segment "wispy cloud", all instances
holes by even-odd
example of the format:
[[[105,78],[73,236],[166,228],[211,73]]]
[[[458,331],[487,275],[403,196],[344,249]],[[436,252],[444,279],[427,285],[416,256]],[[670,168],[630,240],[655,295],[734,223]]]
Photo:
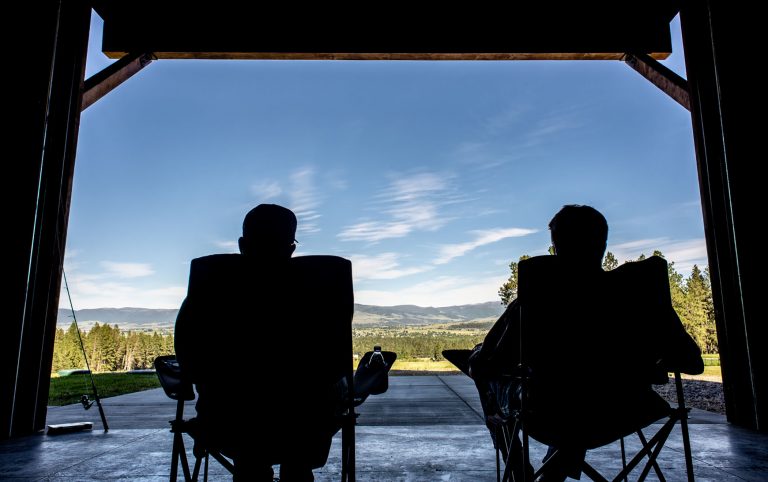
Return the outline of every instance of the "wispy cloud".
[[[326,185],[330,188],[338,191],[342,191],[348,189],[348,183],[343,171],[339,169],[332,169],[324,173],[323,177],[325,185]]]
[[[522,121],[527,121],[526,110],[518,105],[510,106],[502,110],[487,118],[483,125],[486,136],[508,135],[511,129],[518,129]]]
[[[537,232],[538,230],[534,229],[516,228],[498,228],[489,230],[473,231],[475,239],[468,242],[441,246],[439,257],[433,262],[438,265],[448,263],[453,259],[462,256],[476,248],[508,238],[526,236]]]
[[[84,263],[71,264],[69,251],[64,261],[67,266],[67,283],[75,309],[111,307],[178,308],[186,293],[186,286],[172,284],[158,287],[153,276],[155,272],[150,263],[135,263],[104,261],[97,263],[100,269],[95,272],[84,272]],[[66,293],[66,286],[62,283],[60,302],[61,307],[69,308],[69,299]]]
[[[178,308],[186,294],[186,286],[168,286],[157,288],[146,288],[123,282],[104,280],[93,280],[89,275],[81,276],[77,275],[69,279],[70,290],[75,309],[114,307],[112,308],[129,307],[156,308]],[[59,306],[68,308],[68,302],[66,297],[62,295]]]
[[[352,262],[354,279],[357,280],[380,279],[395,279],[423,272],[433,268],[430,266],[415,266],[406,268],[401,266],[400,261],[400,255],[392,252],[388,252],[372,256],[360,255],[353,255],[349,257]]]
[[[298,221],[297,229],[299,233],[309,234],[320,232],[318,220],[322,217],[317,208],[321,205],[323,197],[316,183],[316,173],[314,168],[310,166],[305,166],[291,172],[287,179],[280,180],[268,179],[260,180],[250,186],[251,194],[256,197],[256,201],[260,203],[268,201],[281,204],[289,208],[296,214]],[[333,189],[342,189],[346,186],[340,174],[333,176],[324,176],[323,180]]]
[[[572,113],[567,112],[565,113],[554,113],[540,120],[522,134],[522,147],[528,148],[538,146],[555,136],[565,131],[577,128],[581,125],[574,117]]]
[[[684,240],[674,240],[663,237],[656,238],[641,239],[608,246],[608,250],[612,252],[620,262],[636,259],[642,254],[650,256],[654,250],[659,250],[668,261],[674,262],[676,270],[683,274],[689,273],[694,264],[704,267],[708,262],[705,240],[701,238]]]
[[[110,274],[120,278],[135,278],[148,276],[154,274],[154,271],[149,263],[131,263],[121,262],[103,261],[99,264]]]
[[[279,196],[283,191],[278,181],[270,180],[265,180],[254,184],[251,187],[251,192],[257,199],[264,200],[268,200]]]
[[[306,167],[293,172],[290,177],[291,186],[290,197],[290,207],[294,212],[298,219],[298,231],[307,234],[315,233],[320,231],[318,220],[321,216],[316,208],[321,204],[321,196],[315,185],[314,179],[315,173],[313,168]]]
[[[117,279],[109,273],[88,274],[75,272],[68,275],[68,284],[75,309],[111,307],[175,308],[179,307],[186,293],[186,286],[147,287],[145,283],[135,284],[137,283],[126,279]],[[68,299],[63,290],[59,306],[68,308]],[[62,285],[62,290],[66,289]]]
[[[451,200],[446,198],[450,191],[449,176],[432,173],[420,173],[420,174],[404,176],[393,180],[388,188],[377,196],[377,203],[383,204],[382,212],[387,215],[387,219],[375,221],[365,220],[344,228],[338,236],[342,241],[360,241],[377,242],[385,239],[403,237],[416,230],[434,231],[444,225],[448,219],[439,212],[439,206]]]
[[[225,250],[231,253],[239,253],[239,247],[238,242],[234,241],[217,241],[213,243],[218,247]]]
[[[567,131],[581,127],[580,112],[581,106],[575,105],[549,112],[538,113],[531,119],[531,108],[508,107],[487,118],[474,138],[468,139],[459,143],[454,151],[454,155],[463,163],[473,164],[478,169],[492,169],[501,165],[526,159],[531,149],[540,150],[543,144],[554,137]]]
[[[386,291],[380,290],[360,290],[355,293],[356,301],[360,303],[385,306],[412,304],[423,306],[449,306],[465,304],[479,303],[498,300],[497,290],[506,280],[508,275],[500,275],[495,277],[477,278],[445,276],[393,290]]]

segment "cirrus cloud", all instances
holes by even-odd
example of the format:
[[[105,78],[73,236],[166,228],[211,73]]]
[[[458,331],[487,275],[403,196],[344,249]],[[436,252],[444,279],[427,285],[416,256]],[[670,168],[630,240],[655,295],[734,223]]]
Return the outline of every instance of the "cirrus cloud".
[[[476,236],[474,240],[468,242],[441,246],[439,256],[433,263],[438,265],[445,264],[458,257],[462,256],[476,248],[508,238],[526,236],[538,232],[536,229],[516,228],[498,228],[494,229],[473,231]]]

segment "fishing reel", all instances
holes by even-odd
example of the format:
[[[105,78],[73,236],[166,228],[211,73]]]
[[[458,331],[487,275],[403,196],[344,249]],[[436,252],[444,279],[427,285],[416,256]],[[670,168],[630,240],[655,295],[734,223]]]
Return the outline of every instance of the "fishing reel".
[[[88,395],[84,394],[83,396],[82,394],[80,401],[84,408],[86,410],[90,409],[94,402],[89,399]]]

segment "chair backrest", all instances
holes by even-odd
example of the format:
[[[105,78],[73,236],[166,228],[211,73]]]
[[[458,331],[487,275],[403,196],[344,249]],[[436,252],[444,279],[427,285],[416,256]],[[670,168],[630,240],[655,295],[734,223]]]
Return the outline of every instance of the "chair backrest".
[[[697,373],[702,369],[699,349],[684,329],[672,306],[666,261],[656,255],[642,261],[627,263],[611,271],[584,272],[554,256],[541,256],[521,261],[519,265],[519,298],[524,321],[522,335],[535,344],[548,343],[544,353],[537,344],[537,350],[523,349],[523,355],[530,355],[529,363],[551,365],[570,362],[564,354],[570,357],[578,353],[578,359],[570,359],[571,364],[587,364],[620,374],[657,380],[659,371],[681,371],[687,373]],[[608,344],[602,340],[615,340]]]
[[[568,393],[577,385],[583,386],[584,381],[575,378],[573,371],[590,367],[593,371],[603,359],[603,339],[611,325],[612,298],[602,295],[605,287],[602,272],[586,272],[556,256],[540,256],[524,260],[519,263],[518,299],[522,321],[520,328],[520,363],[536,371],[538,379],[551,381],[552,389]]]
[[[198,418],[218,433],[212,435],[220,441],[242,436],[242,428],[249,427],[269,436],[269,445],[279,452],[278,446],[290,444],[295,430],[302,430],[305,441],[310,439],[309,433],[325,434],[333,423],[335,403],[333,385],[347,375],[351,383],[353,293],[350,261],[336,256],[311,256],[295,257],[282,264],[265,264],[243,255],[210,255],[192,261],[188,294],[176,321],[176,351],[183,370],[195,383],[200,396],[197,405]],[[324,445],[317,460],[323,462],[330,444],[330,435],[325,442],[319,434],[316,445]],[[301,427],[290,425],[299,418]]]
[[[193,260],[191,268],[188,295],[184,308],[194,320],[196,332],[205,332],[205,337],[198,343],[206,345],[216,370],[212,378],[221,375],[221,365],[215,361],[250,364],[255,372],[267,375],[279,373],[295,377],[302,373],[318,376],[324,382],[341,377],[351,364],[351,323],[353,311],[351,264],[348,260],[334,256],[309,256],[297,257],[278,267],[260,265],[242,255],[213,255]],[[176,330],[185,330],[186,321],[180,318]]]
[[[658,257],[627,264],[609,272],[598,270],[587,272],[555,256],[542,256],[519,262],[519,297],[521,318],[521,363],[529,367],[533,374],[530,393],[533,404],[550,427],[574,433],[584,432],[603,423],[609,426],[628,412],[643,412],[646,405],[654,403],[655,397],[650,392],[650,383],[659,382],[660,371],[666,381],[666,369],[673,365],[686,367],[695,372],[702,363],[698,348],[685,331],[671,304],[666,262]]]

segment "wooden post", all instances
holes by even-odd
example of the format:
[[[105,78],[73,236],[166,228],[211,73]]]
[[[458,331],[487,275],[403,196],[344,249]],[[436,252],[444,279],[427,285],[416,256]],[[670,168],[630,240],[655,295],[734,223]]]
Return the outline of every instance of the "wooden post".
[[[681,23],[690,93],[692,119],[702,204],[716,318],[727,416],[731,423],[755,429],[768,430],[768,352],[764,345],[768,335],[762,298],[765,292],[760,281],[766,272],[762,230],[764,219],[763,207],[753,187],[755,180],[762,180],[760,158],[764,156],[764,146],[757,146],[757,137],[747,135],[752,124],[744,114],[755,105],[754,89],[745,87],[744,65],[737,62],[736,55],[749,43],[744,38],[746,29],[744,8],[722,0],[684,0],[681,6]]]
[[[19,143],[23,158],[13,160],[22,167],[21,177],[12,180],[22,199],[19,213],[10,217],[7,225],[14,238],[14,252],[8,253],[9,267],[7,274],[12,286],[9,293],[11,312],[5,323],[6,328],[0,352],[3,377],[0,384],[0,420],[3,438],[25,435],[42,430],[45,424],[61,277],[61,266],[65,245],[74,166],[91,10],[89,4],[80,0],[37,3],[29,18],[34,18],[31,59],[25,61],[31,65],[33,78],[25,89],[28,97],[22,98],[32,122],[24,124],[25,117],[18,119],[21,134],[11,142]],[[9,211],[16,209],[7,205]]]

